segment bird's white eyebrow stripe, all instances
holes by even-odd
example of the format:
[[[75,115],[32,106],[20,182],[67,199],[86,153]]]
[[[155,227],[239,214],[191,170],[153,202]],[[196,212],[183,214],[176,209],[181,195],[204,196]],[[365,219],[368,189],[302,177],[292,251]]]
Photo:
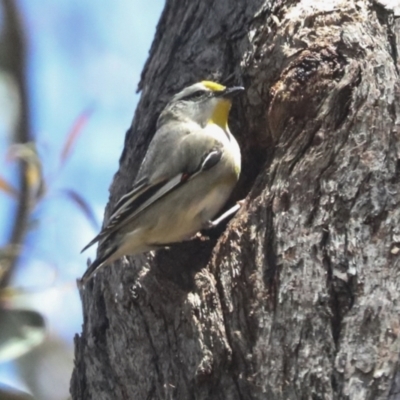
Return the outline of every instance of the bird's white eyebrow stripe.
[[[205,171],[210,169],[216,165],[221,159],[222,155],[222,151],[216,149],[208,153],[208,154],[204,160],[201,165],[201,170]]]

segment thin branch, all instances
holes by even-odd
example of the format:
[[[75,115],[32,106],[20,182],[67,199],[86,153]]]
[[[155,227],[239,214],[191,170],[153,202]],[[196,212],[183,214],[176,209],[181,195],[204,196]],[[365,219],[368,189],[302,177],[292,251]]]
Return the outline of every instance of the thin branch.
[[[18,86],[20,102],[20,112],[18,120],[18,124],[14,134],[13,141],[16,143],[27,143],[32,140],[29,123],[30,117],[28,98],[28,93],[25,74],[26,68],[26,42],[23,30],[23,25],[16,4],[14,0],[2,0],[5,20],[4,39],[4,44],[6,47],[6,57],[2,57],[2,66],[8,73],[12,74]],[[30,208],[30,198],[29,187],[27,177],[27,162],[21,159],[18,166],[19,186],[19,196],[13,225],[7,247],[10,251],[6,259],[6,264],[3,272],[0,276],[0,288],[6,287],[15,271],[21,253],[20,249],[23,243],[27,230]]]

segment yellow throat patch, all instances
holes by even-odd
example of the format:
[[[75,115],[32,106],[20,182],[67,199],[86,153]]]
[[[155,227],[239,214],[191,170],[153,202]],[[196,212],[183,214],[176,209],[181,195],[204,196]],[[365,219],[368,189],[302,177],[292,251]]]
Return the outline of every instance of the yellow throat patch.
[[[221,98],[216,106],[212,115],[208,122],[210,124],[216,124],[222,128],[226,129],[228,125],[228,119],[229,113],[231,106],[231,100],[227,99]],[[215,82],[209,81],[202,81],[201,83],[208,89],[215,92],[221,91],[226,89],[226,87],[222,85]]]
[[[231,106],[231,101],[227,99],[220,99],[216,107],[215,107],[212,115],[208,122],[210,124],[214,123],[218,125],[225,130],[228,126],[228,119],[229,113]]]

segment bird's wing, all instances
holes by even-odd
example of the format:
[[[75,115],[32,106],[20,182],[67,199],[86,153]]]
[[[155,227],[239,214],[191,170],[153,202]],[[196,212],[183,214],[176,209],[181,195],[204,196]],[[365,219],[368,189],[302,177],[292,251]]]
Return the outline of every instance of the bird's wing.
[[[139,173],[137,181],[130,192],[120,198],[107,224],[102,230],[82,251],[86,249],[98,241],[105,239],[115,233],[123,226],[130,222],[153,204],[205,171],[215,166],[221,159],[223,150],[220,144],[213,140],[205,141],[203,135],[198,132],[180,132],[180,137],[176,137],[173,132],[166,131],[165,137],[161,131],[156,149],[151,145]],[[160,166],[153,174],[149,174],[152,165]]]
[[[116,205],[110,218],[108,223],[97,236],[80,251],[83,252],[97,242],[103,238],[108,235],[109,231],[107,228],[111,225],[109,224],[128,207],[132,205],[137,199],[139,202],[143,195],[145,195],[151,188],[151,186],[144,178],[137,181],[133,186],[132,190],[120,198]]]

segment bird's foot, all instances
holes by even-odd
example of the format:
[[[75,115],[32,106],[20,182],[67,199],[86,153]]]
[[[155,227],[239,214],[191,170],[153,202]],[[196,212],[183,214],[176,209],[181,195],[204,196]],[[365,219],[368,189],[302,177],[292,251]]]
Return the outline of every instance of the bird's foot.
[[[240,200],[232,207],[220,216],[220,217],[213,221],[209,221],[205,223],[204,229],[210,229],[215,227],[221,223],[223,221],[233,215],[236,214],[241,207],[244,203],[244,200]]]

